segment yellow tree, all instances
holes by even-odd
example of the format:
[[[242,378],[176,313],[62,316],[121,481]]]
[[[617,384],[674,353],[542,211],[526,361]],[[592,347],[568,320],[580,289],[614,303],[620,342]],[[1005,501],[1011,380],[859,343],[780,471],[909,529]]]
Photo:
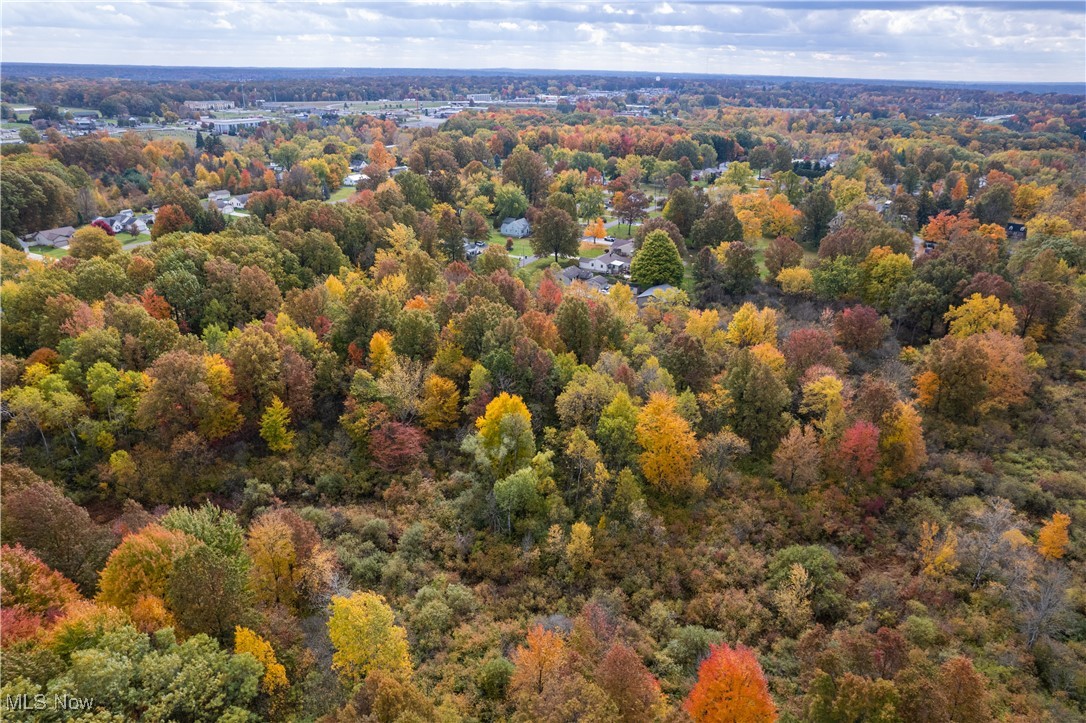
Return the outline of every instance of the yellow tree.
[[[879,443],[884,475],[893,482],[917,472],[927,459],[926,447],[923,435],[921,416],[911,404],[898,401],[892,409],[883,415],[882,428]]]
[[[356,591],[348,597],[333,596],[331,600],[331,614],[327,624],[329,636],[334,648],[332,665],[349,684],[360,684],[370,673],[379,672],[405,682],[413,674],[405,629],[395,624],[393,611],[382,596],[368,591]]]
[[[157,524],[151,524],[134,534],[127,536],[111,554],[100,576],[97,600],[104,604],[130,610],[143,596],[165,597],[175,561],[196,542],[186,533],[169,530]]]
[[[442,376],[432,373],[425,381],[423,385],[422,396],[418,409],[424,426],[431,430],[446,429],[455,427],[459,417],[460,394],[454,382]]]
[[[496,471],[503,476],[508,473],[514,471],[531,459],[535,452],[534,438],[531,428],[531,415],[521,397],[503,392],[487,405],[484,415],[476,419],[480,447],[484,457]]]
[[[375,377],[379,377],[392,366],[395,356],[392,346],[392,333],[382,330],[374,333],[369,342],[369,362],[370,370]]]
[[[1062,558],[1066,552],[1069,541],[1068,529],[1071,521],[1070,515],[1056,511],[1051,519],[1045,523],[1038,535],[1037,548],[1039,554],[1047,560],[1054,560]]]
[[[1007,334],[1012,334],[1017,325],[1017,319],[1011,307],[1001,303],[996,296],[984,296],[975,292],[959,306],[952,306],[943,318],[949,325],[949,333],[954,336],[963,337],[994,330]]]
[[[566,557],[575,574],[579,576],[586,571],[594,556],[594,547],[592,530],[584,521],[579,521],[571,527],[570,539],[566,547]]]
[[[940,528],[938,524],[925,521],[921,523],[921,536],[917,551],[917,555],[922,573],[928,577],[940,578],[952,572],[958,567],[957,556],[958,537],[953,528],[949,528],[940,539]]]
[[[291,411],[277,396],[273,396],[272,402],[265,410],[261,419],[260,436],[264,439],[268,446],[273,452],[282,453],[290,452],[293,448],[295,433],[290,427]]]
[[[678,414],[676,400],[665,393],[657,392],[651,395],[649,400],[639,413],[635,433],[636,439],[643,451],[638,458],[642,471],[648,481],[666,493],[673,494],[702,491],[706,483],[703,478],[694,479],[692,472],[694,463],[698,453],[698,444],[688,422]]]
[[[748,302],[743,304],[733,317],[728,326],[726,338],[729,343],[741,347],[752,346],[763,343],[776,344],[777,338],[777,316],[775,310],[768,308],[759,310],[752,303]]]
[[[235,654],[248,653],[264,666],[264,674],[261,681],[261,690],[272,697],[284,691],[288,684],[285,667],[279,662],[271,645],[255,632],[245,627],[237,626],[235,630]]]
[[[812,272],[808,269],[801,267],[789,267],[781,270],[776,279],[782,290],[785,294],[802,295],[807,295],[812,293],[814,289],[814,281]]]
[[[823,439],[833,439],[840,435],[845,425],[843,382],[833,374],[826,374],[803,385],[800,411],[813,417],[813,422],[822,434]]]
[[[242,423],[238,402],[231,400],[235,393],[234,377],[231,368],[220,354],[204,356],[205,382],[210,393],[206,399],[206,404],[201,412],[199,426],[202,433],[210,439],[218,439],[235,431]]]
[[[298,588],[302,578],[302,570],[292,537],[292,529],[279,515],[264,515],[252,524],[248,533],[247,548],[252,560],[250,571],[250,586],[259,601],[269,605],[280,604],[294,609],[298,603]]]

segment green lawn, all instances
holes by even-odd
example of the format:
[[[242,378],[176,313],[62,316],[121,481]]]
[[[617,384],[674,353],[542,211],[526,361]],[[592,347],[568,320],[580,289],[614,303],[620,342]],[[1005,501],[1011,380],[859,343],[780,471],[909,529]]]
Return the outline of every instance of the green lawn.
[[[36,245],[29,248],[30,252],[57,259],[66,257],[69,251],[65,248],[59,248],[43,245]]]
[[[580,256],[587,258],[594,258],[602,255],[607,252],[609,247],[603,244],[597,245],[590,242],[586,242],[582,241],[580,249]]]
[[[60,112],[83,113],[94,113],[97,118],[101,118],[101,113],[97,110],[88,108],[68,107],[62,107]]]
[[[522,270],[526,270],[530,273],[548,268],[554,263],[554,258],[552,254],[548,256],[538,259],[530,264],[524,266]],[[565,268],[576,264],[578,259],[562,259],[558,262],[560,267]]]
[[[510,253],[515,256],[527,256],[534,255],[529,238],[518,239],[514,238],[512,251]],[[491,245],[499,245],[505,248],[507,236],[501,234],[499,230],[491,228],[487,243]]]
[[[348,198],[353,195],[356,191],[355,187],[345,186],[332,193],[327,201],[331,202],[340,201]]]
[[[637,226],[633,226],[629,231],[626,223],[621,223],[607,228],[607,234],[615,238],[624,240],[632,238],[636,232]]]
[[[172,129],[170,130],[156,130],[138,131],[141,136],[151,140],[173,140],[183,142],[191,146],[195,146],[196,132],[187,130]],[[229,148],[232,144],[227,140],[229,136],[222,136],[225,145]]]
[[[124,246],[134,243],[146,241],[150,241],[152,237],[148,234],[133,235],[125,232],[116,234],[115,238]]]

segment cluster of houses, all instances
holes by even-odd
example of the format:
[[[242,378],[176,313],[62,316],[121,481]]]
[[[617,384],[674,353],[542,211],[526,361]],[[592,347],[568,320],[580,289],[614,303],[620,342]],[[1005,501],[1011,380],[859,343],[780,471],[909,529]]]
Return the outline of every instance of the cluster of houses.
[[[610,290],[611,283],[610,278],[628,278],[635,244],[632,239],[613,241],[609,250],[600,256],[579,258],[577,265],[564,269],[560,279],[567,284],[577,281],[582,281],[604,293]]]
[[[213,205],[224,215],[230,215],[244,208],[247,204],[250,194],[233,195],[227,190],[217,190],[209,193],[208,198],[204,203],[206,209]]]
[[[130,209],[125,209],[112,216],[108,217],[100,216],[94,219],[92,223],[101,221],[108,225],[114,233],[129,233],[136,236],[149,233],[150,227],[154,224],[155,212],[137,214]],[[59,228],[48,229],[25,235],[20,239],[25,249],[34,246],[47,246],[55,248],[67,248],[76,230],[74,226],[64,226]]]
[[[147,234],[150,230],[150,226],[154,224],[155,212],[136,214],[130,209],[124,209],[114,216],[108,217],[98,217],[94,221],[103,221],[109,225],[115,233],[127,232],[136,235]]]

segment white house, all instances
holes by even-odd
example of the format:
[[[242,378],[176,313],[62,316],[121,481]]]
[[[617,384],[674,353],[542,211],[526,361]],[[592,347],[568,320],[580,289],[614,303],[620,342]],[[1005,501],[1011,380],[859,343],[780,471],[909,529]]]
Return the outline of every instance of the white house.
[[[132,224],[135,219],[135,215],[131,209],[124,209],[114,216],[108,217],[97,217],[95,221],[103,221],[110,225],[114,233],[120,233],[128,226]]]
[[[505,236],[516,238],[526,238],[530,233],[530,225],[526,219],[522,218],[519,219],[507,218],[504,219],[500,229],[500,233]]]

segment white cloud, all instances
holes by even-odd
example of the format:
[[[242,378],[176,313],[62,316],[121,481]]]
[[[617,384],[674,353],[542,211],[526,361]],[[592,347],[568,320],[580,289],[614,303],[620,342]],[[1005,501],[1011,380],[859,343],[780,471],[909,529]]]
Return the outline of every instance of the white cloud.
[[[247,0],[177,3],[107,0],[103,3],[2,1],[3,61],[116,63],[116,47],[125,47],[124,63],[203,65],[438,67],[455,68],[505,67],[666,72],[712,72],[988,81],[1082,81],[1086,76],[1086,45],[1080,7],[1050,1],[1034,6],[1021,0],[940,4],[883,0],[833,4],[822,0],[766,0],[766,6],[743,1],[638,0],[515,2],[505,0],[376,2],[363,4]],[[342,48],[353,40],[351,54],[345,58]]]

